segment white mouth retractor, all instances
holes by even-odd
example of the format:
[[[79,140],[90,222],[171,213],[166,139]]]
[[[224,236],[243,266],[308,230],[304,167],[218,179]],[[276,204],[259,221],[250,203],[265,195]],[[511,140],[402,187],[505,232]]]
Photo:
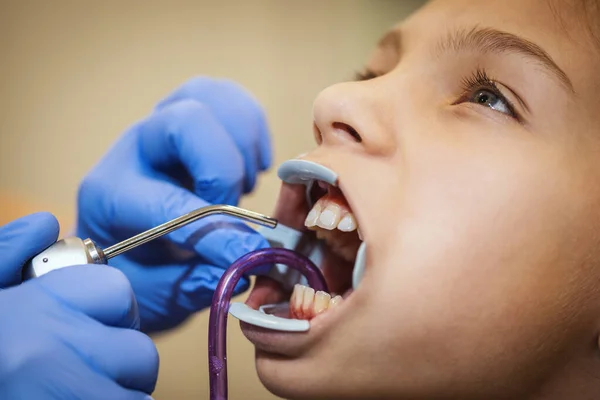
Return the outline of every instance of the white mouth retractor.
[[[309,194],[313,183],[318,180],[337,186],[338,175],[326,167],[311,161],[295,159],[284,162],[278,169],[278,175],[284,182],[292,184],[304,184],[307,188],[307,198],[310,206],[312,205]],[[310,327],[310,321],[278,317],[264,312],[275,305],[264,305],[259,310],[255,310],[242,303],[231,303],[229,313],[235,317],[249,324],[268,329],[283,331],[296,332],[308,331]],[[269,242],[274,247],[280,247],[301,252],[310,259],[315,265],[320,266],[323,257],[321,244],[312,242],[309,246],[303,239],[304,233],[278,223],[276,228],[272,229],[261,227],[257,229]],[[291,289],[295,283],[307,283],[299,272],[284,265],[275,265],[266,275],[278,281],[287,289]],[[358,250],[352,276],[352,284],[353,290],[357,288],[363,276],[366,262],[366,245],[363,241]]]

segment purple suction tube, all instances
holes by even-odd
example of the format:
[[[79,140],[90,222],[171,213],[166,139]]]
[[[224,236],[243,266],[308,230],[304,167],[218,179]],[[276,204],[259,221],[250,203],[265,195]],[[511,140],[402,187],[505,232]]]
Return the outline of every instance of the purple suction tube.
[[[234,288],[243,275],[258,267],[270,264],[283,264],[299,271],[305,276],[310,286],[316,290],[328,291],[326,282],[320,270],[306,257],[294,251],[281,248],[269,248],[253,251],[243,256],[233,263],[225,272],[219,281],[214,294],[210,311],[208,339],[208,353],[210,384],[210,400],[227,400],[228,396],[227,364],[226,357],[226,334],[228,311]]]

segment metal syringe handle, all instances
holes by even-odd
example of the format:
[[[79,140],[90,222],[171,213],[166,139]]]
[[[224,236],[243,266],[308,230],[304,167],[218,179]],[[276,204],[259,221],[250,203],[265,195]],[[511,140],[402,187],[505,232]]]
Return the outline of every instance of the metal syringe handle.
[[[103,252],[92,240],[88,239],[83,240],[76,237],[69,237],[58,241],[48,248],[33,258],[24,266],[22,274],[23,281],[38,277],[52,271],[69,266],[88,264],[106,264],[106,258]]]
[[[76,237],[71,237],[60,240],[30,260],[23,269],[23,280],[39,277],[51,271],[69,266],[88,264],[106,264],[107,260],[164,235],[207,216],[215,214],[226,214],[248,222],[271,228],[275,228],[278,224],[277,220],[249,210],[227,205],[214,205],[201,208],[167,222],[107,248],[103,250],[90,239],[83,240]]]

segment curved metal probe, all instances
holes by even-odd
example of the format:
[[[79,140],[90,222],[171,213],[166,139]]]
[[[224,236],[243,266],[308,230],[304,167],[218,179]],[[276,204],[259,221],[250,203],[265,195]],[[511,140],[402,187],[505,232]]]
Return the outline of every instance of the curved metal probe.
[[[326,282],[320,270],[306,257],[301,254],[291,250],[279,248],[268,248],[254,251],[242,256],[227,269],[219,281],[214,294],[210,311],[208,339],[208,354],[210,385],[210,400],[226,400],[228,396],[227,365],[226,356],[226,336],[227,320],[230,302],[235,286],[243,275],[247,274],[253,269],[269,264],[284,264],[302,273],[307,279],[310,286],[316,290],[328,291]]]
[[[277,227],[278,221],[274,219],[261,214],[237,207],[226,205],[214,205],[201,208],[184,215],[118,243],[103,250],[103,256],[107,259],[117,256],[131,249],[174,231],[186,225],[213,214],[224,214],[236,217],[243,220],[261,225],[266,227],[273,228]]]
[[[160,237],[209,215],[216,214],[225,214],[272,229],[277,227],[278,221],[264,215],[237,207],[226,205],[211,205],[193,211],[134,236],[103,250],[90,239],[81,239],[77,237],[69,237],[58,241],[31,259],[24,265],[22,274],[23,280],[35,278],[54,270],[74,265],[87,264],[106,264],[108,259],[112,258],[145,243]]]

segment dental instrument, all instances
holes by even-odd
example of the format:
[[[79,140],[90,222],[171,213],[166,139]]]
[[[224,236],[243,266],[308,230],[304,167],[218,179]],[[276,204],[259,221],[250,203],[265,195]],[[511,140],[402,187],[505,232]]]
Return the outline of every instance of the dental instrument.
[[[198,209],[148,230],[104,249],[99,248],[91,239],[81,239],[77,237],[69,237],[58,241],[31,259],[23,269],[23,280],[39,277],[51,271],[69,266],[85,264],[106,264],[108,260],[143,244],[160,237],[207,216],[218,214],[228,215],[265,227],[272,229],[278,225],[278,221],[269,217],[249,210],[227,205],[213,205]]]
[[[243,275],[249,273],[254,269],[265,265],[278,263],[283,264],[300,272],[305,276],[310,286],[316,290],[328,291],[324,277],[319,269],[310,259],[295,251],[281,248],[270,248],[253,251],[243,256],[228,268],[219,281],[214,294],[209,317],[208,346],[208,354],[210,385],[210,400],[226,400],[228,396],[227,363],[226,358],[226,333],[228,313],[233,306],[251,308],[241,303],[230,303],[234,288]],[[264,314],[268,317],[280,318]],[[276,325],[270,329],[278,329]],[[308,323],[307,321],[297,321]]]

